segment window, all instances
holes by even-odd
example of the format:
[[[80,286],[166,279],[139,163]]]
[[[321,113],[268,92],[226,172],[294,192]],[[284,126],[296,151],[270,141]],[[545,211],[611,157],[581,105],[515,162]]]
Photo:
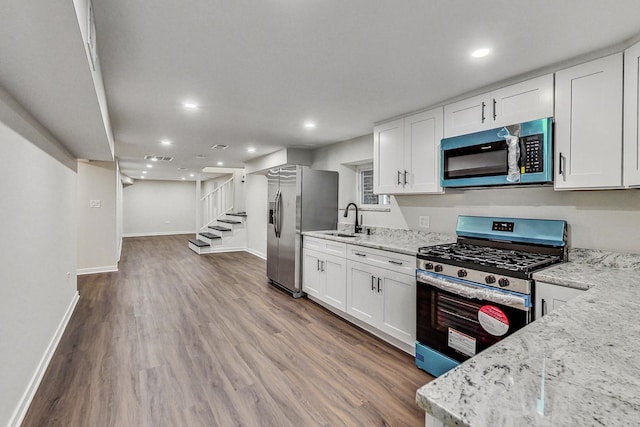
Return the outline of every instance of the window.
[[[373,193],[373,169],[372,165],[359,166],[357,170],[358,180],[358,196],[359,204],[363,207],[380,207],[390,204],[390,195],[377,195]]]

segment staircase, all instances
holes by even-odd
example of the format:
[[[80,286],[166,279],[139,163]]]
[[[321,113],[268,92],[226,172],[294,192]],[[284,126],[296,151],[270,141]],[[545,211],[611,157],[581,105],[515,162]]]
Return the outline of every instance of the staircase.
[[[233,212],[234,204],[234,179],[231,178],[200,199],[198,210],[197,221],[199,230],[195,238],[189,240],[188,247],[198,254],[205,254],[223,252],[240,251],[246,249],[246,212]]]

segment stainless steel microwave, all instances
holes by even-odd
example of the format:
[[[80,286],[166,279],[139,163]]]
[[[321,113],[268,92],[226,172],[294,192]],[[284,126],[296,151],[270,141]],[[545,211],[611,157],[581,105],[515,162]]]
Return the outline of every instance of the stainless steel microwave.
[[[553,173],[552,118],[547,118],[460,136],[441,139],[441,187],[477,187],[503,185],[536,184],[547,184],[552,182]]]

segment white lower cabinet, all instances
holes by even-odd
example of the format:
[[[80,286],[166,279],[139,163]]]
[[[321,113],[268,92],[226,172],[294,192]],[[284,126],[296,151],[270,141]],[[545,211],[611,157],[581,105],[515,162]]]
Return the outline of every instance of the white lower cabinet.
[[[303,291],[334,307],[346,311],[346,264],[345,253],[346,245],[321,239],[307,238],[305,236],[302,264],[302,287]]]
[[[416,298],[415,257],[398,253],[305,236],[303,240],[302,271],[302,287],[304,292],[323,304],[335,308],[334,312],[361,326],[365,324],[371,327],[370,333],[382,332],[379,336],[408,352],[415,347],[416,321]]]
[[[415,276],[374,266],[358,261],[347,260],[347,313],[393,337],[412,346],[415,342],[416,314],[416,285]]]
[[[573,288],[542,282],[535,282],[535,289],[536,294],[535,301],[535,318],[538,319],[561,306],[565,304],[570,300],[584,292],[584,290]]]

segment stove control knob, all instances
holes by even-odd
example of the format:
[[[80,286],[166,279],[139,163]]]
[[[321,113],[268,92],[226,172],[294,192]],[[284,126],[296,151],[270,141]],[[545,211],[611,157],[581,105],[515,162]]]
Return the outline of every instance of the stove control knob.
[[[424,269],[427,270],[432,270],[434,267],[432,263],[425,263],[424,265]]]
[[[467,274],[466,270],[462,269],[461,269],[457,271],[457,276],[461,278],[467,276]]]
[[[437,265],[434,267],[434,271],[437,272],[442,272],[443,270],[443,266],[441,265]]]
[[[492,284],[496,282],[496,280],[495,276],[491,275],[487,275],[485,278],[485,282],[488,284]]]
[[[509,286],[509,280],[506,278],[500,278],[498,282],[499,286],[501,287],[505,287]]]

